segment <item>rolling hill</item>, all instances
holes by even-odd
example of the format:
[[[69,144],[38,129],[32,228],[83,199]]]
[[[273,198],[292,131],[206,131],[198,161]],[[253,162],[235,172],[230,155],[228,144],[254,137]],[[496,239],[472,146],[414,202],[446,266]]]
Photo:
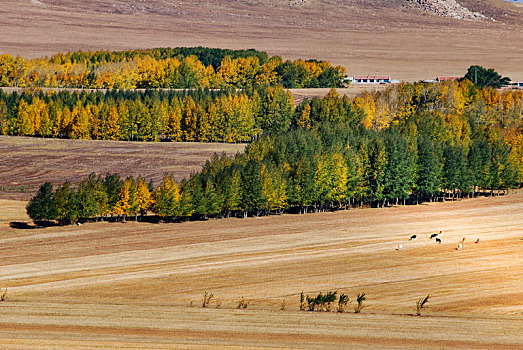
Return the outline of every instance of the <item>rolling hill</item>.
[[[0,52],[35,57],[71,50],[120,49],[174,46],[199,46],[237,48],[254,48],[287,58],[318,58],[347,66],[349,74],[391,73],[394,78],[409,80],[431,78],[436,75],[461,74],[472,64],[479,64],[493,68],[513,79],[522,79],[523,48],[516,43],[523,41],[522,21],[523,7],[500,0],[477,1],[473,0],[452,1],[441,8],[441,0],[342,0],[297,0],[245,1],[219,0],[197,1],[140,0],[122,1],[22,0],[9,1],[1,0],[0,13],[4,19],[0,25]],[[479,14],[471,20],[462,20],[451,17],[470,17],[471,12]]]

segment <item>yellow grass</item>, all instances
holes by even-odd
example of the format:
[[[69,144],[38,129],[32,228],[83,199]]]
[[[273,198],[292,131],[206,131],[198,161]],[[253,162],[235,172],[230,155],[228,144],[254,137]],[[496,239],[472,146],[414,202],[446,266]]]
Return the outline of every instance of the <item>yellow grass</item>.
[[[523,306],[521,248],[523,233],[523,190],[507,196],[382,209],[361,209],[331,213],[216,220],[175,224],[146,224],[130,222],[119,224],[98,223],[33,230],[9,230],[0,237],[0,287],[8,287],[8,300],[1,303],[0,343],[10,349],[47,348],[51,349],[118,348],[154,349],[243,348],[464,348],[516,349],[523,347]],[[348,311],[353,310],[356,294],[364,290],[367,296],[362,313],[298,312],[300,292],[311,295],[330,290],[348,294],[352,300]],[[430,293],[431,298],[421,317],[415,317],[416,301]],[[200,308],[205,290],[215,294],[208,308]],[[443,228],[441,246],[428,237]],[[247,309],[237,311],[236,307],[243,296],[248,303]],[[467,238],[462,251],[454,250],[463,237]],[[5,202],[16,208],[23,213],[23,204]],[[419,235],[416,241],[407,240],[413,234]],[[287,310],[280,310],[283,299]],[[403,251],[394,249],[403,243]]]

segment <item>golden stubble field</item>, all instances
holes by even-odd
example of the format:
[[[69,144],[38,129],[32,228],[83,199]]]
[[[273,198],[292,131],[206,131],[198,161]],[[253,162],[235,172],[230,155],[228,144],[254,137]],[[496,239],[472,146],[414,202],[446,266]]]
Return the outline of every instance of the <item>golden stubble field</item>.
[[[286,59],[311,58],[326,60],[347,67],[349,75],[368,74],[392,74],[393,79],[408,80],[434,79],[437,75],[463,75],[471,64],[478,64],[491,68],[515,80],[523,80],[523,20],[523,8],[500,0],[458,0],[462,4],[495,20],[467,21],[440,17],[409,7],[407,0],[275,0],[265,1],[245,0],[241,1],[221,0],[190,1],[182,0],[106,0],[102,1],[42,0],[0,0],[0,53],[37,57],[74,50],[127,49],[185,46],[202,46],[238,49],[255,48]]]
[[[357,209],[330,213],[213,220],[175,224],[119,223],[92,223],[76,226],[26,230],[8,229],[8,216],[22,218],[25,202],[3,200],[0,205],[10,210],[0,218],[0,287],[8,288],[7,301],[0,302],[0,343],[3,349],[90,349],[94,348],[155,349],[343,348],[452,349],[521,349],[523,345],[523,190],[505,196],[380,209]],[[310,295],[331,290],[346,293],[351,297],[351,312],[356,293],[364,291],[368,298],[362,313],[298,312],[300,291]],[[416,300],[428,294],[432,296],[422,317],[414,316]],[[215,294],[208,308],[200,307],[205,290]],[[441,245],[428,237],[443,228]],[[235,307],[243,297],[249,306],[240,310]],[[464,250],[454,250],[464,236]],[[419,235],[416,241],[408,241],[411,234]]]

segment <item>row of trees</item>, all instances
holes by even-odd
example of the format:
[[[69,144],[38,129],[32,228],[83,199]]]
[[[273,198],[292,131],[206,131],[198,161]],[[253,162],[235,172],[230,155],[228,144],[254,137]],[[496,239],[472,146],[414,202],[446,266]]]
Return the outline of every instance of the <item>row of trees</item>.
[[[59,87],[121,89],[152,88],[203,89],[208,88],[221,89],[234,88],[243,89],[258,86],[267,86],[282,85],[287,88],[332,87],[341,87],[347,70],[340,66],[333,66],[327,61],[307,60],[285,61],[276,56],[269,58],[266,53],[253,50],[228,50],[201,48],[174,48],[172,49],[159,49],[112,52],[107,51],[93,52],[76,52],[55,55],[50,58],[27,59],[6,54],[0,56],[0,86],[33,87]]]
[[[474,194],[481,189],[495,190],[517,187],[521,181],[521,170],[510,157],[510,148],[497,138],[487,139],[480,128],[474,128],[471,146],[467,148],[440,138],[441,124],[426,114],[418,114],[411,122],[381,130],[366,129],[362,127],[355,129],[346,124],[322,123],[310,129],[294,129],[290,132],[267,134],[247,147],[245,154],[239,154],[234,157],[216,156],[206,163],[201,172],[193,174],[179,183],[168,173],[156,188],[143,178],[122,180],[116,175],[108,175],[104,178],[92,175],[74,188],[68,183],[61,185],[54,193],[49,183],[44,185],[28,205],[28,214],[35,220],[58,220],[63,223],[74,222],[80,218],[91,218],[111,215],[122,218],[139,216],[151,211],[167,221],[189,218],[203,219],[211,217],[262,215],[286,211],[299,212],[334,210],[359,205],[381,206],[400,202],[417,203],[421,201],[434,200],[445,195],[454,197]],[[419,132],[411,134],[413,124]]]
[[[0,91],[0,134],[81,139],[160,141],[240,142],[251,141],[264,130],[287,130],[290,126],[294,109],[294,101],[292,95],[281,87],[260,88],[250,92],[228,91],[185,91],[181,92],[167,91],[126,92],[120,91],[85,93],[60,92],[53,94],[33,94],[27,93],[6,95]]]
[[[73,223],[82,218],[102,217],[108,215],[144,215],[151,207],[153,200],[151,195],[152,189],[152,184],[148,183],[142,178],[135,179],[131,176],[123,181],[118,174],[108,174],[104,177],[93,174],[79,183],[74,188],[68,181],[53,191],[53,185],[47,182],[42,185],[35,197],[33,197],[27,206],[27,214],[36,222],[40,222],[56,220],[62,224]]]
[[[468,79],[460,83],[452,82],[433,84],[400,84],[380,92],[366,93],[352,100],[345,96],[341,97],[333,90],[322,98],[306,99],[295,108],[292,94],[281,87],[272,87],[238,91],[213,91],[206,90],[181,92],[149,90],[143,92],[117,91],[82,93],[15,93],[7,95],[0,91],[0,134],[76,138],[85,139],[203,141],[236,142],[252,140],[263,131],[285,131],[292,127],[309,128],[324,121],[348,123],[355,127],[362,123],[366,128],[383,129],[410,118],[416,113],[425,112],[445,121],[444,126],[459,144],[469,148],[471,140],[471,123],[485,125],[499,133],[505,142],[523,156],[522,120],[523,91],[511,90],[501,93],[493,88],[477,88]]]
[[[409,125],[412,134],[420,131],[409,121],[417,115],[426,114],[426,118],[438,121],[438,138],[463,147],[465,151],[469,151],[473,142],[473,131],[477,130],[492,144],[494,139],[498,140],[510,149],[510,157],[521,169],[523,162],[523,90],[508,90],[501,92],[490,87],[480,88],[466,78],[461,82],[450,82],[435,84],[418,83],[414,84],[400,84],[380,92],[368,93],[363,94],[353,100],[353,108],[358,114],[363,116],[362,123],[367,128],[377,130],[386,129],[395,125]]]
[[[73,198],[71,205],[61,205],[58,214],[70,208],[78,214],[59,214],[55,218],[62,222],[71,222],[79,218],[110,215],[124,217],[152,211],[165,220],[175,220],[188,217],[201,218],[235,215],[257,215],[287,211],[302,212],[337,209],[357,205],[380,206],[398,202],[416,203],[448,196],[474,195],[480,190],[497,190],[518,187],[523,181],[523,108],[523,93],[510,91],[502,94],[490,88],[479,89],[468,81],[436,84],[402,84],[382,92],[363,95],[352,101],[332,91],[325,97],[306,100],[293,109],[291,96],[282,88],[270,88],[245,94],[247,101],[263,100],[254,124],[263,131],[247,148],[245,153],[232,158],[216,156],[203,167],[202,171],[178,182],[168,174],[156,188],[142,179],[115,180],[119,184],[111,195],[103,185],[106,180],[92,176],[88,182],[102,184],[85,186],[81,184],[74,188],[69,184],[61,185],[56,192],[48,191],[53,198]],[[213,106],[222,98],[230,99],[239,98],[245,93],[216,93],[215,99],[199,94]],[[144,194],[148,188],[150,199],[136,202],[139,182]],[[100,198],[101,202],[89,199],[95,209],[78,209],[87,201],[81,198]],[[84,194],[84,188],[98,188],[98,195],[91,197]],[[230,111],[236,111],[244,105],[240,103]],[[212,124],[220,128],[222,121]],[[274,105],[266,101],[281,101]]]

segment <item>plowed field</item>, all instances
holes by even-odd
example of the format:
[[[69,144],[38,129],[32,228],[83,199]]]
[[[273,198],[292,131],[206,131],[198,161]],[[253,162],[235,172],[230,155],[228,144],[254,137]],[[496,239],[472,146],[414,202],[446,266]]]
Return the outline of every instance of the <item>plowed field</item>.
[[[132,175],[136,177],[140,175],[151,180],[157,186],[166,172],[173,173],[177,181],[189,176],[191,172],[199,171],[204,163],[215,153],[233,155],[244,150],[245,144],[167,142],[162,143],[52,139],[4,136],[0,135],[0,198],[28,200],[46,180],[56,185],[68,181],[75,183],[84,179],[92,172],[103,175],[107,173],[117,173],[124,177]]]

